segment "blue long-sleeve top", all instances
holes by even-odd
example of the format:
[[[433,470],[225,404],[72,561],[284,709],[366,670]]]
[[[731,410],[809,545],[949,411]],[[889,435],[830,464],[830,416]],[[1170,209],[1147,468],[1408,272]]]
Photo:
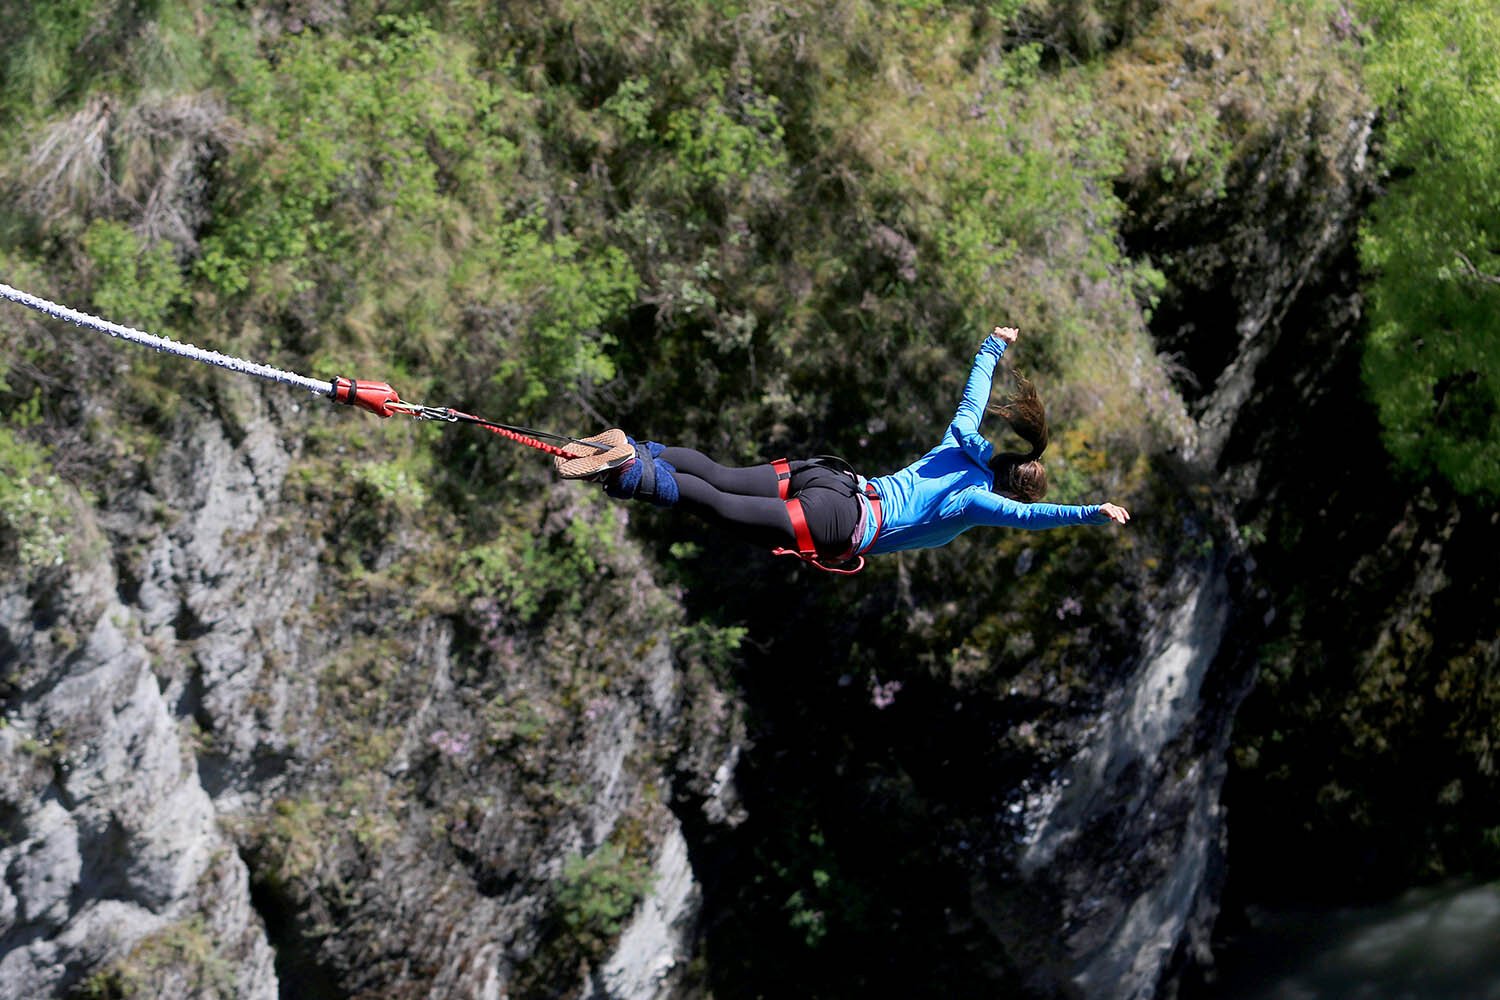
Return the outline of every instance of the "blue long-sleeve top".
[[[1005,349],[1004,342],[988,336],[975,356],[961,402],[941,441],[921,458],[895,473],[870,480],[881,498],[882,524],[877,541],[873,518],[868,518],[859,551],[873,554],[944,545],[964,531],[979,524],[1038,530],[1070,525],[1108,523],[1099,505],[1059,505],[1047,503],[1022,503],[993,492],[993,475],[988,465],[994,448],[978,431],[988,401],[995,367]]]

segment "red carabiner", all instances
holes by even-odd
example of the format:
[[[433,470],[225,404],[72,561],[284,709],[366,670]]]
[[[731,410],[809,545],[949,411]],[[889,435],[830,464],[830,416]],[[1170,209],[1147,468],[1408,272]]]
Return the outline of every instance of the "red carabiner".
[[[397,392],[388,383],[354,380],[336,376],[332,381],[333,387],[333,399],[337,402],[358,406],[383,418],[388,418],[395,412],[390,405],[401,402]]]

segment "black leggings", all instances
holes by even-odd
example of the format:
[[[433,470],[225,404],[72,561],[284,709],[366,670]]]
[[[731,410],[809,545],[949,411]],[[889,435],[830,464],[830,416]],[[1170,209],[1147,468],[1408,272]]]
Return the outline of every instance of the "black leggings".
[[[694,449],[668,446],[660,457],[675,467],[680,497],[677,505],[752,544],[767,547],[797,548],[797,543],[785,502],[779,498],[777,473],[770,464],[736,468],[722,466]],[[811,535],[821,557],[836,558],[847,554],[860,512],[856,485],[849,476],[812,461],[791,461],[790,495],[801,500]]]

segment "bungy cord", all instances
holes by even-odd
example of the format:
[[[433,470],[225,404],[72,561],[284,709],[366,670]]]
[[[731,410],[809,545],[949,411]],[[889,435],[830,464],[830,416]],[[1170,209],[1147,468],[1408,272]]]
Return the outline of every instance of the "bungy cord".
[[[558,445],[582,446],[603,453],[611,447],[569,436],[485,420],[447,407],[436,407],[404,402],[388,383],[345,378],[317,379],[161,337],[73,309],[0,283],[0,296],[47,316],[165,353],[296,388],[359,407],[384,418],[399,412],[418,419],[471,423],[513,441],[560,458],[574,458],[578,455]]]

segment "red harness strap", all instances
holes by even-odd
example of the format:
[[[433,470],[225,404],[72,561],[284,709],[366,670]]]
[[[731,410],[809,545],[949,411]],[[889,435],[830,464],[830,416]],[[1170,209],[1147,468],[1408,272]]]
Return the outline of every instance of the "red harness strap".
[[[825,564],[819,557],[800,499],[794,497],[788,498],[790,475],[789,461],[783,458],[770,463],[777,474],[780,498],[784,500],[797,545],[797,549],[783,548],[773,549],[773,555],[793,555],[826,572],[844,575],[854,575],[864,568],[865,562],[863,556],[851,551],[849,557],[855,560],[854,565],[848,568]],[[864,490],[870,502],[871,515],[875,523],[875,538],[878,538],[882,523],[881,500],[875,488],[867,482]]]
[[[789,461],[784,458],[774,460],[771,464],[777,476],[777,484],[780,499],[787,500],[791,475]]]
[[[875,524],[875,531],[871,539],[871,546],[876,542],[883,527],[882,503],[878,492],[872,483],[866,481],[864,491],[869,501],[871,514]]]
[[[817,551],[806,518],[802,503],[797,497],[786,500],[787,512],[792,524],[794,534],[797,544],[796,555],[805,560],[815,562],[817,558]]]

